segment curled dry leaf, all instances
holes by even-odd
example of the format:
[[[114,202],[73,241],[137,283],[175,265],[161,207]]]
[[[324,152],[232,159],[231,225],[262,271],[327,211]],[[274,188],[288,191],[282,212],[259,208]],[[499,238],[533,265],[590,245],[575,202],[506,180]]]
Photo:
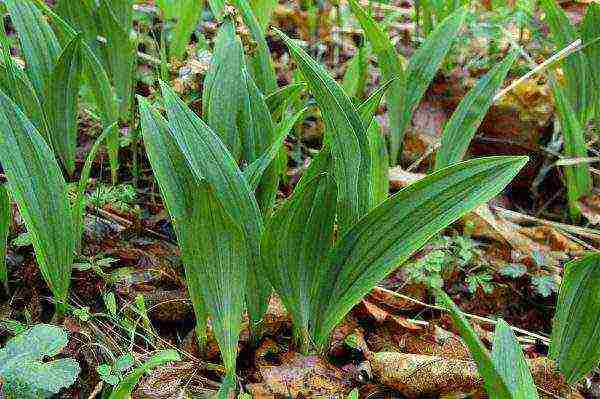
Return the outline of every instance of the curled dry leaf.
[[[266,365],[259,366],[264,382],[260,384],[252,384],[249,389],[254,398],[266,398],[270,395],[286,395],[290,397],[325,398],[337,398],[342,399],[350,391],[351,385],[345,373],[324,361],[319,356],[304,356],[298,353],[288,352],[281,356],[281,365],[270,366]]]
[[[477,393],[483,391],[483,380],[479,374],[476,363],[472,361],[446,357],[410,354],[395,352],[379,352],[374,354],[369,361],[375,381],[397,390],[409,398],[416,398],[426,395],[434,394],[445,395],[457,393]],[[573,399],[581,398],[580,394],[572,390],[564,381],[553,362],[546,357],[529,360],[529,366],[542,398],[548,398],[557,397]]]

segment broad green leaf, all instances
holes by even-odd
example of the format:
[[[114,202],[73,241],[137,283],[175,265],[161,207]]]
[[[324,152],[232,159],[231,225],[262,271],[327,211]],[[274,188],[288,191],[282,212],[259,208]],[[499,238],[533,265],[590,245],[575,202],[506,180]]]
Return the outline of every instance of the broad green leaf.
[[[80,33],[81,33],[87,45],[97,51],[98,43],[97,39],[100,33],[98,24],[95,13],[95,7],[90,0],[79,0],[75,1],[71,0],[59,0],[55,8],[56,12],[67,22]]]
[[[10,190],[18,206],[32,240],[38,265],[44,278],[54,295],[58,312],[63,311],[67,303],[74,252],[76,243],[73,216],[67,196],[67,186],[52,151],[34,126],[14,103],[4,94],[0,92],[0,160],[8,178]]]
[[[202,101],[204,118],[209,126],[217,133],[238,162],[242,159],[242,128],[240,124],[244,123],[244,109],[248,96],[245,79],[243,74],[244,64],[244,57],[242,44],[235,34],[235,26],[229,21],[225,21],[216,38],[211,67],[205,78]]]
[[[12,207],[5,183],[0,185],[0,282],[4,282],[6,285],[8,276],[7,274],[6,255],[7,241],[10,230],[10,226],[12,222]]]
[[[5,348],[0,349],[0,377],[3,382],[3,391],[9,399],[36,399],[52,397],[62,389],[72,385],[75,381],[80,371],[78,363],[74,359],[68,358],[44,363],[43,358],[57,355],[67,344],[67,336],[64,330],[53,325],[38,324],[25,332],[9,340]]]
[[[77,137],[78,98],[82,73],[84,66],[80,50],[81,39],[78,35],[66,46],[61,54],[53,71],[46,92],[44,107],[46,112],[52,146],[57,155],[61,160],[68,174],[72,176],[75,171],[75,157]]]
[[[216,134],[178,98],[175,92],[163,83],[161,86],[171,131],[175,138],[179,147],[184,154],[197,180],[205,179],[215,190],[215,194],[222,204],[227,205],[229,214],[243,227],[249,247],[252,261],[248,278],[247,301],[248,310],[252,321],[259,321],[266,310],[267,300],[271,292],[271,288],[260,271],[259,260],[259,243],[262,232],[262,219],[257,202],[247,182],[231,154]]]
[[[580,123],[584,125],[589,121],[592,99],[594,95],[591,75],[583,52],[577,52],[565,58],[563,62],[563,67],[566,84],[566,88],[565,93],[575,112]],[[558,49],[562,49],[576,41],[579,37],[574,26],[572,26],[567,15],[556,2],[556,0],[541,0],[540,5],[545,14],[545,20],[548,24],[550,29],[550,33],[549,37]]]
[[[83,44],[82,49],[82,53],[85,63],[87,83],[89,84],[97,106],[99,110],[102,123],[104,129],[112,125],[112,132],[107,138],[107,145],[111,171],[112,181],[116,183],[119,166],[118,152],[119,150],[119,132],[118,128],[115,124],[119,118],[118,104],[107,72],[98,58],[89,46]]]
[[[114,389],[108,397],[108,399],[129,399],[135,387],[144,375],[144,374],[149,372],[155,368],[170,362],[180,361],[181,359],[177,351],[173,350],[163,350],[154,355],[139,367],[125,377]]]
[[[258,22],[263,32],[266,31],[270,22],[272,14],[278,4],[278,0],[249,0],[250,4]]]
[[[100,22],[107,41],[105,48],[107,64],[107,69],[111,77],[117,98],[118,104],[118,111],[121,118],[128,119],[129,117],[133,93],[133,84],[134,72],[137,60],[136,53],[137,46],[135,41],[131,35],[132,26],[131,17],[132,11],[127,14],[124,10],[131,9],[133,3],[132,0],[100,0],[100,4],[98,10],[98,18]]]
[[[502,62],[491,69],[486,75],[479,79],[477,83],[463,98],[449,121],[445,125],[441,140],[441,146],[436,155],[435,170],[451,165],[462,160],[467,151],[471,141],[493,102],[494,96],[501,86],[508,73],[518,56],[517,52],[513,51]]]
[[[143,138],[147,154],[167,209],[170,215],[182,254],[182,261],[186,268],[193,268],[196,263],[194,257],[196,244],[197,226],[200,222],[195,211],[198,206],[197,181],[167,122],[159,113],[151,109],[146,99],[138,97]],[[196,330],[201,347],[205,345],[207,333],[206,329],[208,313],[202,300],[202,293],[196,285],[189,285],[188,289],[196,315]]]
[[[396,51],[390,39],[387,35],[370,15],[368,15],[363,6],[359,4],[357,0],[350,0],[349,3],[355,16],[356,16],[362,27],[368,40],[371,44],[376,55],[384,82],[393,80],[392,87],[386,94],[390,130],[389,137],[389,146],[390,162],[393,166],[397,164],[406,125],[402,125],[403,105],[403,99],[404,95],[403,88],[405,76],[405,72],[402,65],[402,60]]]
[[[577,382],[600,363],[600,296],[597,291],[600,286],[600,255],[595,253],[586,256],[582,259],[570,262],[565,267],[565,271],[559,295],[557,307],[553,322],[552,337],[550,349],[550,356],[557,361],[559,369],[566,377],[567,383],[571,384]]]
[[[246,167],[243,172],[246,179],[253,190],[256,190],[265,171],[275,159],[279,153],[287,136],[297,122],[302,119],[308,109],[305,108],[281,122],[276,128],[275,140],[271,146],[260,157]]]
[[[231,217],[215,195],[214,188],[204,181],[197,186],[197,217],[200,222],[195,233],[198,241],[194,254],[195,265],[188,265],[186,272],[188,284],[195,285],[200,293],[210,316],[214,333],[219,346],[227,375],[235,377],[238,340],[241,329],[245,288],[247,284],[248,266],[250,262],[248,247],[244,233],[237,221]]]
[[[330,142],[333,158],[334,176],[338,186],[338,212],[339,224],[342,231],[347,230],[372,208],[374,202],[371,179],[365,177],[370,175],[373,168],[367,132],[355,107],[340,85],[330,77],[324,68],[316,62],[292,40],[280,31],[276,31],[288,47],[290,52],[306,79],[320,109],[327,128],[325,140],[327,146]]]
[[[1,69],[0,74],[0,82],[1,90],[9,95],[11,98],[30,119],[47,143],[51,143],[45,113],[39,98],[29,78],[26,74],[15,62],[11,57],[10,48],[10,44],[6,35],[4,24],[0,22],[0,39],[2,43],[2,50],[4,65]]]
[[[527,157],[490,157],[463,162],[438,171],[400,191],[371,211],[342,236],[330,256],[331,267],[323,284],[327,289],[322,295],[322,311],[318,313],[320,319],[316,337],[317,346],[321,348],[325,345],[331,332],[356,303],[378,283],[405,261],[437,233],[479,205],[491,199],[507,185],[527,161]]]
[[[352,98],[361,100],[363,97],[368,76],[368,49],[364,46],[362,46],[347,64],[346,70],[343,79],[342,85],[346,93]]]
[[[5,4],[11,16],[11,19],[19,35],[19,39],[21,46],[21,50],[27,64],[26,70],[39,97],[43,98],[46,89],[51,79],[51,74],[60,53],[60,46],[56,36],[38,8],[29,0],[5,0]]]
[[[400,144],[400,151],[402,146],[402,141],[407,127],[411,120],[413,113],[436,74],[452,45],[457,37],[465,19],[466,13],[466,9],[460,8],[442,21],[428,37],[422,45],[411,57],[405,73],[405,82],[403,94],[403,103],[400,110],[401,116],[399,124],[401,133]],[[390,161],[397,159],[397,155],[393,156],[390,152]]]
[[[587,148],[584,130],[577,117],[576,113],[568,99],[564,89],[560,86],[552,78],[552,85],[556,108],[563,135],[564,143],[564,156],[571,158],[587,157]],[[578,205],[579,199],[589,194],[592,186],[591,176],[587,164],[580,164],[578,165],[564,167],[567,189],[567,195],[571,217],[576,218],[581,214]]]
[[[248,67],[256,84],[265,95],[269,95],[277,89],[277,76],[271,61],[270,51],[264,35],[264,32],[247,0],[232,0],[232,4],[237,8],[240,13],[244,23],[248,29],[255,45],[256,46],[248,57],[247,61]],[[261,1],[272,1],[270,0],[258,0]]]
[[[440,289],[436,289],[436,295],[437,301],[449,311],[454,323],[465,343],[469,349],[473,358],[478,366],[479,372],[482,376],[484,380],[484,387],[491,399],[513,399],[510,388],[505,381],[502,374],[499,373],[486,348],[460,310],[448,295]]]
[[[201,328],[205,328],[205,318],[211,316],[214,333],[219,345],[228,375],[235,374],[237,343],[240,330],[243,310],[249,259],[247,252],[247,244],[242,230],[216,197],[213,188],[204,180],[198,181],[193,174],[189,165],[162,117],[156,113],[151,113],[146,100],[140,98],[144,139],[148,149],[148,154],[174,225],[182,252],[191,299]]]
[[[187,45],[189,43],[191,34],[193,33],[197,26],[205,6],[204,1],[192,0],[183,0],[179,6],[178,15],[177,13],[178,20],[175,26],[169,50],[170,55],[180,59],[183,55]]]
[[[244,156],[244,161],[250,163],[255,162],[266,152],[276,139],[275,134],[275,128],[267,105],[264,97],[250,75],[244,69],[243,76],[245,83],[245,91],[247,94],[244,99],[243,109],[245,114],[242,121],[242,145]],[[270,214],[272,208],[277,194],[280,177],[281,162],[276,162],[282,160],[278,158],[267,167],[264,171],[260,183],[255,192],[256,198],[264,216]]]
[[[505,384],[511,393],[511,398],[518,399],[537,399],[539,396],[530,370],[521,348],[510,326],[504,320],[499,319],[496,325],[493,341],[491,359],[497,373],[501,375]]]
[[[336,208],[336,186],[330,174],[321,174],[314,177],[295,190],[291,198],[275,213],[266,226],[261,249],[264,267],[273,286],[279,295],[285,307],[291,314],[296,330],[296,336],[304,351],[308,351],[311,340],[309,333],[314,327],[315,316],[319,309],[318,296],[319,284],[326,276],[321,275],[328,270],[323,266],[327,261],[327,257],[332,246]]]

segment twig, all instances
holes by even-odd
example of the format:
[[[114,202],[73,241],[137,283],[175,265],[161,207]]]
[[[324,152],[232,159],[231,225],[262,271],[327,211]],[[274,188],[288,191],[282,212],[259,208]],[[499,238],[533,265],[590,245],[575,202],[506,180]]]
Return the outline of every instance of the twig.
[[[131,221],[122,217],[109,212],[103,209],[95,207],[88,205],[88,210],[92,213],[102,217],[110,220],[126,228],[132,228],[135,224]],[[169,242],[174,243],[169,237],[163,234],[157,232],[148,228],[143,227],[141,230],[145,233],[149,235]]]
[[[420,305],[428,308],[445,312],[449,312],[446,308],[426,303],[405,295],[377,286],[374,290],[406,300]],[[510,326],[512,330],[521,334],[529,336],[537,339],[543,342],[544,344],[549,345],[550,339],[546,337],[514,326]],[[488,324],[496,325],[498,321],[484,317],[463,312],[461,312],[465,317],[479,321]]]

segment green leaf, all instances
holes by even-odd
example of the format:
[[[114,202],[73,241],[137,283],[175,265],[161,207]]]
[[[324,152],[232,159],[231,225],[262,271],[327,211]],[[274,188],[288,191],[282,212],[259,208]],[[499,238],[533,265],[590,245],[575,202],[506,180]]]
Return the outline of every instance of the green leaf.
[[[279,122],[287,110],[288,106],[293,103],[294,99],[298,98],[306,85],[301,83],[296,83],[285,86],[276,90],[267,96],[266,96],[265,100],[272,115],[272,119]]]
[[[7,283],[8,280],[6,260],[6,252],[8,236],[10,231],[10,226],[12,222],[12,208],[6,185],[2,184],[0,187],[0,282]]]
[[[280,31],[276,31],[288,47],[291,54],[308,82],[309,87],[318,104],[327,128],[325,142],[327,146],[330,142],[333,158],[334,175],[338,186],[338,211],[339,223],[341,231],[345,231],[361,217],[372,208],[374,198],[370,179],[363,176],[370,176],[373,167],[367,132],[355,107],[340,85],[330,77],[324,68],[316,62],[292,40]]]
[[[85,62],[87,82],[89,84],[97,106],[100,112],[103,128],[112,127],[112,133],[106,138],[111,171],[112,183],[116,184],[119,165],[118,153],[119,149],[119,133],[118,126],[115,125],[119,118],[118,104],[107,72],[98,58],[89,46],[85,45],[81,48]]]
[[[263,32],[267,29],[271,19],[272,14],[278,4],[278,0],[250,0],[250,4],[258,22]]]
[[[55,10],[59,15],[82,35],[86,44],[96,51],[98,46],[98,42],[97,39],[100,33],[99,27],[96,18],[94,6],[93,6],[91,1],[85,0],[71,1],[73,0],[58,0]]]
[[[58,311],[62,311],[67,303],[71,271],[76,242],[73,216],[67,196],[67,186],[53,153],[34,126],[14,103],[4,94],[0,92],[0,161],[4,167],[9,182],[10,190],[24,220],[28,231],[32,236],[37,262],[44,278],[54,295]]]
[[[600,286],[600,255],[593,253],[579,260],[570,262],[566,265],[553,324],[550,352],[550,356],[557,361],[559,369],[566,377],[567,383],[571,384],[577,382],[593,369],[600,360],[600,296],[597,291]]]
[[[530,370],[526,360],[513,332],[509,325],[504,320],[499,319],[496,325],[493,341],[492,356],[492,362],[496,370],[502,377],[507,387],[511,393],[511,398],[520,399],[537,399],[539,396]]]
[[[170,362],[180,361],[181,359],[177,351],[171,350],[162,350],[153,356],[143,364],[125,377],[114,389],[108,398],[109,399],[129,399],[135,387],[141,379],[144,374],[155,368]]]
[[[271,60],[271,56],[267,42],[265,38],[264,31],[261,27],[248,1],[246,0],[232,0],[232,4],[237,8],[240,13],[244,23],[248,29],[254,43],[255,47],[247,60],[248,69],[251,73],[254,80],[262,92],[266,95],[270,94],[277,89],[277,76]],[[274,1],[272,0],[257,0],[260,1]]]
[[[291,130],[297,122],[303,118],[306,113],[307,109],[305,108],[295,114],[288,117],[276,127],[275,140],[271,146],[257,159],[245,168],[243,172],[246,179],[253,190],[256,190],[259,184],[264,172],[275,159],[280,152],[286,138]]]
[[[577,52],[565,58],[562,62],[566,84],[566,95],[574,110],[580,123],[584,126],[589,120],[590,112],[595,94],[594,94],[591,74],[583,52]],[[572,26],[567,15],[556,2],[556,0],[540,0],[540,6],[545,14],[546,20],[549,26],[551,34],[548,36],[553,42],[558,49],[562,49],[576,41],[579,37],[574,26]]]
[[[5,0],[5,4],[11,16],[11,20],[19,35],[19,39],[24,58],[27,64],[27,73],[39,97],[44,99],[45,89],[51,81],[52,71],[58,58],[60,51],[60,46],[56,36],[38,8],[29,0]]]
[[[112,79],[118,103],[118,111],[121,118],[129,119],[130,114],[130,110],[133,93],[133,84],[134,72],[137,60],[136,53],[137,45],[135,41],[131,36],[132,24],[131,18],[133,2],[132,0],[100,0],[100,4],[98,10],[98,18],[100,22],[107,41],[105,49],[107,62],[107,69]]]
[[[392,86],[393,80],[392,81],[388,81],[382,85],[369,96],[364,102],[359,105],[358,109],[362,122],[365,127],[370,126],[377,110],[379,107],[382,99],[387,90]]]
[[[322,307],[316,339],[317,346],[322,348],[326,343],[331,332],[356,303],[378,283],[405,261],[437,233],[479,205],[491,199],[507,185],[527,161],[527,157],[488,157],[460,163],[434,173],[400,191],[367,214],[339,240],[330,257],[331,267],[322,286],[327,287]]]
[[[9,340],[5,347],[0,350],[0,377],[3,381],[3,387],[9,399],[32,399],[49,398],[64,388],[74,383],[80,371],[79,364],[73,359],[61,359],[44,363],[43,358],[56,356],[67,344],[67,335],[63,329],[55,326],[38,324],[25,332]]]
[[[48,85],[44,102],[52,146],[58,156],[61,160],[68,174],[72,176],[75,171],[75,157],[77,137],[78,98],[83,67],[83,62],[80,50],[81,39],[78,35],[67,45],[61,54],[53,71]]]
[[[149,158],[165,199],[165,203],[174,222],[175,229],[182,252],[190,294],[197,316],[200,329],[205,328],[205,318],[211,316],[214,330],[228,374],[234,374],[238,338],[241,326],[241,317],[243,310],[249,259],[245,237],[240,227],[217,198],[212,187],[207,181],[197,179],[162,117],[155,112],[151,112],[145,99],[140,99],[143,132]]]
[[[564,156],[571,158],[587,157],[587,148],[584,129],[577,117],[575,112],[562,87],[552,80],[552,85],[556,108],[562,131],[564,140]],[[590,172],[586,164],[578,164],[580,165],[566,166],[564,167],[567,189],[567,196],[569,204],[569,210],[572,218],[577,218],[580,214],[578,203],[579,199],[590,194],[592,185]]]
[[[342,85],[346,93],[351,97],[357,99],[363,98],[366,84],[368,77],[368,49],[364,46],[362,46],[347,64],[346,71],[344,75]]]
[[[435,170],[451,165],[462,160],[467,151],[471,141],[493,102],[494,96],[501,86],[508,73],[518,56],[517,52],[513,51],[502,62],[491,69],[486,75],[479,79],[477,83],[466,95],[461,101],[450,119],[445,125],[441,140],[441,146],[436,155]]]
[[[321,275],[328,270],[323,266],[327,261],[327,257],[332,246],[334,225],[336,210],[336,184],[329,174],[320,174],[297,188],[292,196],[273,216],[266,227],[261,246],[264,267],[274,288],[278,293],[286,309],[290,312],[296,328],[297,338],[305,352],[309,350],[310,337],[309,333],[314,327],[315,316],[319,309],[318,296],[320,283],[326,276]]]
[[[262,218],[255,198],[243,175],[232,156],[216,134],[181,101],[169,86],[162,84],[162,91],[169,119],[170,129],[190,166],[197,180],[206,179],[211,186],[215,188],[215,194],[221,203],[228,206],[228,211],[232,217],[242,225],[249,245],[252,261],[248,278],[247,301],[247,307],[253,321],[259,321],[266,310],[267,299],[271,292],[271,288],[266,281],[266,277],[261,275],[259,264],[259,243],[262,232]]]
[[[584,53],[587,60],[592,79],[594,79],[595,87],[592,91],[595,90],[596,94],[594,97],[592,94],[592,102],[591,106],[595,107],[596,117],[600,117],[600,98],[597,94],[600,90],[600,4],[593,2],[588,5],[586,15],[582,23],[581,30],[582,43],[584,46]]]
[[[150,163],[161,191],[165,206],[169,212],[182,254],[182,261],[186,268],[195,265],[194,253],[197,244],[196,235],[198,221],[194,212],[198,205],[197,190],[197,180],[193,173],[168,124],[159,113],[151,109],[147,99],[138,97],[143,138]],[[209,314],[201,300],[201,292],[196,286],[190,285],[189,290],[196,315],[197,331],[201,345],[205,345],[206,331],[206,321]]]
[[[244,123],[244,107],[248,97],[243,70],[245,64],[242,44],[235,34],[235,26],[229,21],[225,21],[216,38],[211,67],[205,78],[202,103],[204,118],[208,124],[220,137],[234,157],[239,162],[242,158],[242,145],[241,140],[243,127],[239,125]]]
[[[264,97],[247,71],[243,69],[243,77],[245,81],[245,94],[243,107],[244,115],[242,119],[242,145],[245,161],[251,163],[257,160],[266,152],[276,139],[274,125],[267,105]],[[279,185],[280,177],[281,162],[271,162],[264,171],[259,185],[256,190],[255,195],[264,216],[270,214],[272,208],[276,197]]]
[[[178,20],[175,26],[169,50],[170,55],[178,58],[182,57],[189,42],[191,34],[193,33],[197,26],[205,6],[205,2],[196,0],[184,0],[179,4],[179,8],[177,16]]]
[[[400,110],[401,116],[399,124],[402,137],[400,141],[401,146],[405,131],[412,118],[413,113],[436,74],[452,45],[457,37],[465,19],[466,13],[466,9],[460,8],[442,21],[428,37],[421,47],[413,54],[406,69],[405,86],[403,93],[404,102]],[[397,158],[390,153],[390,160],[392,161]]]
[[[357,0],[350,0],[349,3],[354,14],[360,23],[367,38],[371,44],[376,55],[382,75],[384,81],[393,81],[391,90],[387,92],[386,99],[388,110],[390,131],[389,135],[390,163],[395,166],[398,161],[399,152],[401,147],[406,125],[402,125],[403,105],[404,95],[403,88],[405,76],[405,72],[402,65],[402,59],[397,53],[389,37],[371,16],[367,14],[364,7],[359,4]]]
[[[47,143],[51,142],[45,114],[40,99],[27,75],[15,62],[12,58],[10,51],[10,44],[5,31],[4,22],[0,23],[0,39],[2,43],[2,50],[4,65],[0,74],[0,83],[2,91],[8,94],[11,98],[30,119],[38,129]]]
[[[502,374],[499,373],[486,348],[460,310],[448,295],[442,289],[435,289],[437,301],[449,311],[454,323],[465,343],[469,349],[474,360],[478,366],[479,372],[482,376],[484,380],[484,387],[491,399],[512,399],[511,391],[504,379]]]
[[[375,206],[386,200],[388,197],[390,185],[389,180],[389,172],[388,168],[389,162],[389,158],[385,142],[380,124],[374,119],[369,126],[368,131],[369,143],[371,151],[371,156],[374,166],[371,171],[371,176],[374,204]]]

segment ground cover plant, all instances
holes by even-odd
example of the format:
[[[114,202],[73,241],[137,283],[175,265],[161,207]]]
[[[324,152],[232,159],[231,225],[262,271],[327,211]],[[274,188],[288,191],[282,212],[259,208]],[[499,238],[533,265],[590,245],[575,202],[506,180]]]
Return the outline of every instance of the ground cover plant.
[[[600,393],[600,257],[600,202],[597,189],[600,27],[600,5],[592,2],[522,1],[272,1],[5,0],[2,4],[0,86],[0,271],[0,397],[111,398],[362,398],[385,397],[596,398]]]

